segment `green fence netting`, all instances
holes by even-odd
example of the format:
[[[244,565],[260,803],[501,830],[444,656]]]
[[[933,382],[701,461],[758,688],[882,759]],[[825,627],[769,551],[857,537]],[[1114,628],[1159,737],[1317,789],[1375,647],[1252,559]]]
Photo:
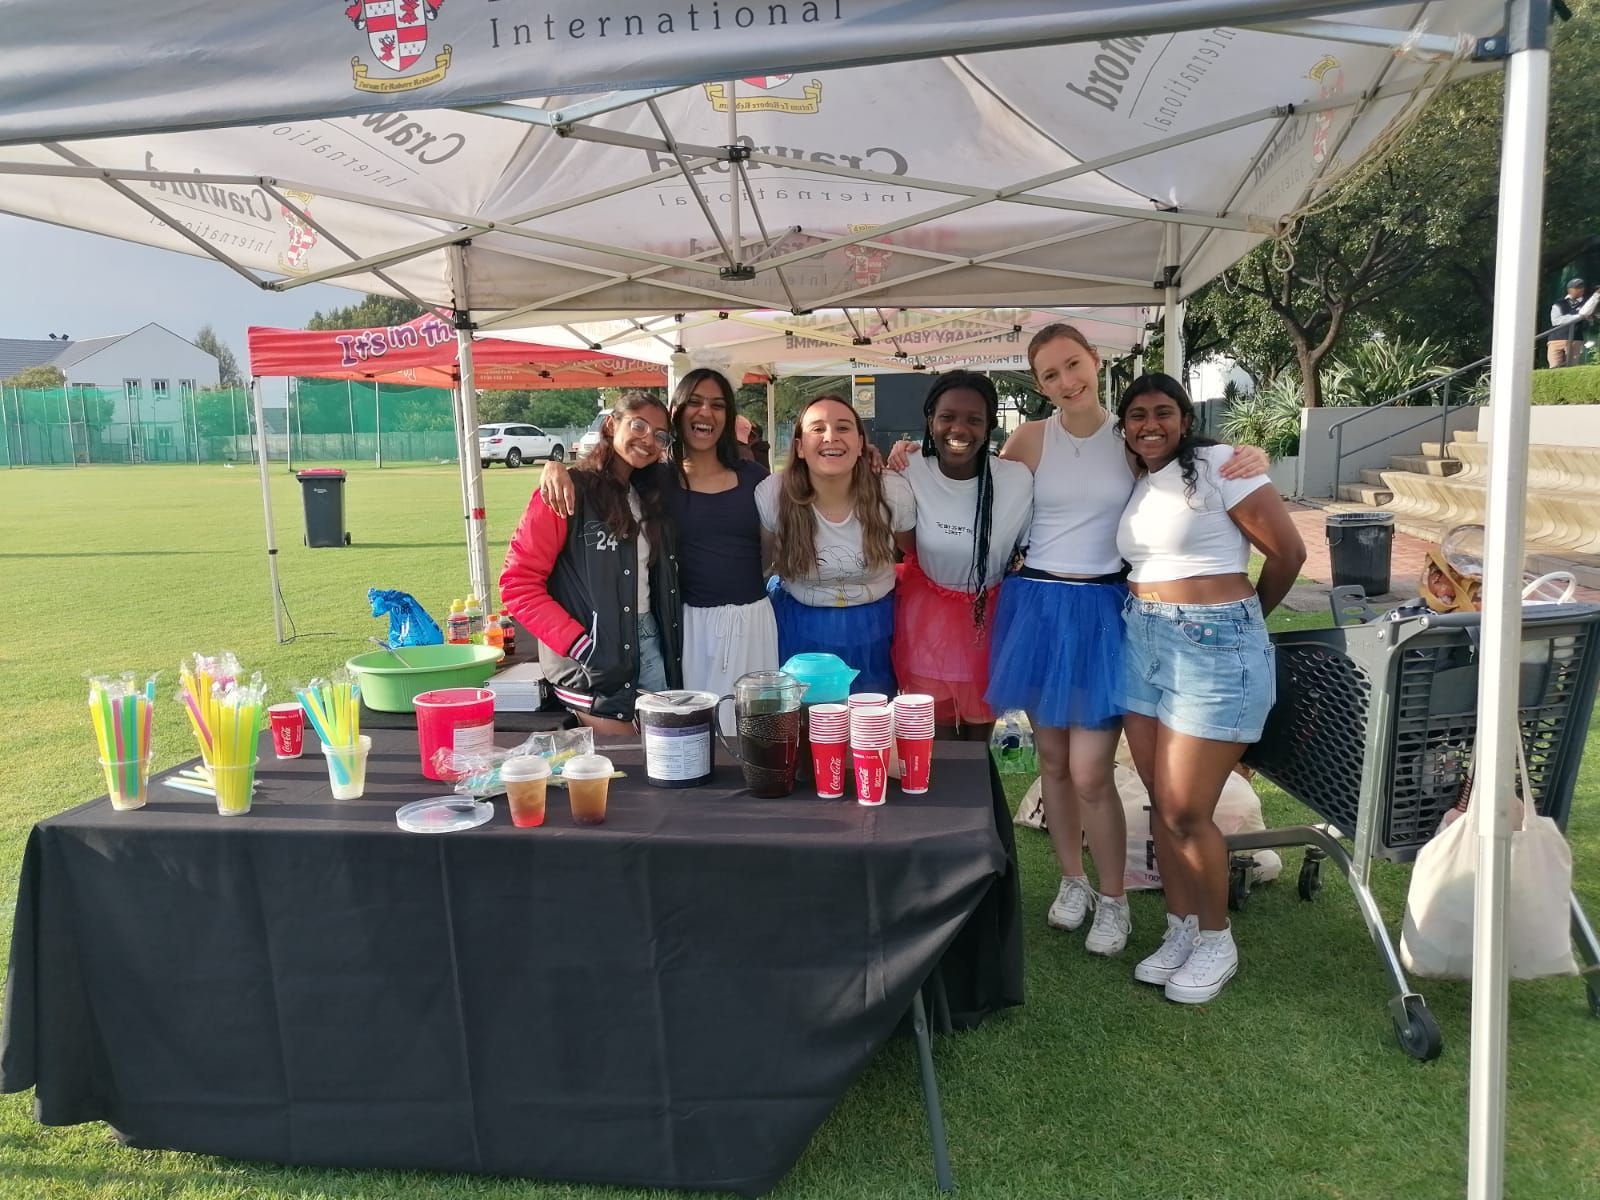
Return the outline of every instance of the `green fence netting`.
[[[20,467],[106,463],[212,463],[253,460],[257,433],[249,388],[232,387],[150,396],[113,389],[73,385],[59,389],[19,389],[0,385],[0,467]],[[452,461],[456,458],[450,390],[382,384],[304,379],[291,381],[287,406],[266,407],[264,440],[269,461],[299,462],[357,460],[392,462]]]

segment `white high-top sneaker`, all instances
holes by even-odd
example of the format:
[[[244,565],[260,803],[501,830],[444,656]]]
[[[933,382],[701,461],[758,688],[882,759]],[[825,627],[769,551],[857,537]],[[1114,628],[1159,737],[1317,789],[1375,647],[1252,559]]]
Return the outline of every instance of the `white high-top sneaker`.
[[[1126,896],[1111,897],[1101,894],[1096,899],[1096,910],[1094,920],[1085,942],[1085,949],[1090,953],[1109,956],[1120,953],[1125,947],[1131,931],[1131,915]]]
[[[1047,923],[1052,928],[1072,931],[1080,927],[1094,902],[1096,892],[1084,876],[1063,876],[1057,894],[1047,913]]]
[[[1231,923],[1221,931],[1197,930],[1191,952],[1186,962],[1171,974],[1165,985],[1166,998],[1175,1002],[1193,1004],[1204,1003],[1216,997],[1238,969],[1238,952],[1232,936]]]
[[[1138,981],[1159,986],[1165,985],[1173,973],[1186,962],[1190,955],[1197,930],[1197,917],[1191,915],[1180,918],[1170,913],[1167,916],[1167,928],[1160,946],[1152,953],[1137,964],[1134,971],[1134,978]]]

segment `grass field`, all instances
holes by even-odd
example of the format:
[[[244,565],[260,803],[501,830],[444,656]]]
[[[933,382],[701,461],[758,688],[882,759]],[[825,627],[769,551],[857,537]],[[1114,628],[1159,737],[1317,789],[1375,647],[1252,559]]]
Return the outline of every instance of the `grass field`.
[[[1056,876],[1044,836],[1019,829],[1027,935],[1027,1005],[978,1029],[935,1045],[958,1188],[964,1197],[1451,1197],[1463,1192],[1469,995],[1465,984],[1423,986],[1446,1037],[1445,1055],[1429,1065],[1410,1060],[1392,1042],[1383,976],[1344,882],[1330,869],[1321,898],[1302,904],[1293,886],[1300,853],[1288,850],[1283,881],[1258,889],[1236,923],[1244,968],[1218,1004],[1190,1010],[1130,981],[1131,962],[1155,941],[1162,921],[1157,896],[1134,897],[1135,941],[1122,961],[1097,960],[1043,923]],[[278,465],[273,474],[284,594],[300,637],[275,645],[268,602],[256,474],[247,469],[156,467],[0,471],[0,798],[0,893],[12,897],[26,836],[33,822],[100,793],[83,705],[85,672],[161,669],[158,766],[192,757],[191,738],[170,698],[182,654],[229,647],[285,696],[288,684],[334,666],[386,629],[367,615],[367,586],[408,589],[436,613],[467,588],[458,484],[450,467],[353,468],[348,487],[349,550],[303,549],[298,486]],[[637,1192],[442,1175],[301,1170],[118,1147],[103,1125],[51,1130],[32,1123],[28,1096],[0,1097],[0,1200],[218,1200],[629,1197]],[[1508,1194],[1517,1197],[1600,1197],[1600,1030],[1575,979],[1514,985],[1510,1023]],[[775,1195],[787,1200],[934,1195],[912,1046],[897,1041],[871,1064]],[[1600,741],[1590,745],[1574,806],[1571,832],[1580,894],[1600,918]],[[539,474],[495,468],[486,475],[493,566]],[[1402,911],[1406,872],[1379,865],[1376,892],[1396,929]],[[1302,820],[1306,810],[1263,786],[1269,825]]]

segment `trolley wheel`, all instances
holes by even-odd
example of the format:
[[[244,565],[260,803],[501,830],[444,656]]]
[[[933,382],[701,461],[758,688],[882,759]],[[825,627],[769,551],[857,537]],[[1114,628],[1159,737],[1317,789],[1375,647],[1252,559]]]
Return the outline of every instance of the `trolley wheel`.
[[[343,538],[344,544],[349,547],[352,543],[352,539],[350,534],[346,532]]]
[[[1321,856],[1313,858],[1309,850],[1300,869],[1298,880],[1298,893],[1303,901],[1311,902],[1322,889],[1321,866]]]
[[[1230,910],[1238,911],[1244,908],[1251,892],[1251,873],[1254,863],[1252,857],[1235,855],[1229,858],[1229,876],[1228,903]]]
[[[1427,1062],[1437,1058],[1442,1051],[1442,1034],[1436,1021],[1420,996],[1406,996],[1403,1001],[1406,1019],[1403,1023],[1397,1020],[1395,1024],[1396,1037],[1401,1048],[1418,1061]]]

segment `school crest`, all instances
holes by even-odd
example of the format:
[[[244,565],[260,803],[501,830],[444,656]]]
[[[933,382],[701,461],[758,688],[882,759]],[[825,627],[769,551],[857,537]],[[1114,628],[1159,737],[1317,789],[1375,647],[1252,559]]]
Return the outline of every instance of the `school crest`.
[[[436,83],[444,77],[450,64],[452,49],[447,44],[433,57],[433,67],[410,75],[404,74],[423,59],[428,46],[430,23],[436,18],[445,0],[354,0],[344,8],[345,15],[357,29],[365,33],[377,67],[370,66],[358,56],[351,59],[354,88],[365,92],[390,93],[413,90]]]

